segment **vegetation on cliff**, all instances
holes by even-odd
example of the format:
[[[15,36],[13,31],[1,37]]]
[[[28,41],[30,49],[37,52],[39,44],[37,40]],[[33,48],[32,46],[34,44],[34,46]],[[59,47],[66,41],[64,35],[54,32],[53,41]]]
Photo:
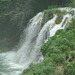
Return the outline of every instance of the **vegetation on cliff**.
[[[74,75],[75,73],[75,67],[74,69],[75,65],[75,24],[74,26],[75,22],[75,19],[73,19],[71,23],[70,22],[64,30],[58,30],[55,35],[55,36],[52,37],[48,39],[48,41],[41,47],[41,51],[44,57],[44,59],[41,63],[35,64],[31,64],[29,68],[23,71],[22,75]]]
[[[66,6],[75,7],[75,0],[52,0],[54,1],[50,0],[36,0],[38,1],[32,0],[0,0],[0,50],[8,50],[8,48],[12,49],[14,44],[15,46],[19,40],[19,38],[22,32],[29,20],[31,18],[38,12],[48,8],[49,9],[53,8],[62,7]],[[73,19],[71,23],[70,22],[64,30],[58,30],[56,33],[54,37],[49,38],[47,42],[40,48],[42,49],[40,49],[44,57],[44,60],[41,62],[37,64],[31,64],[29,68],[23,71],[22,75],[75,75],[75,19]],[[57,11],[58,12],[60,13],[59,17],[57,18],[56,23],[58,24],[62,18],[62,14],[63,15],[60,11]],[[50,11],[50,12],[45,10],[45,12],[52,14],[54,13],[52,12],[56,13],[56,11],[54,11]],[[65,11],[64,13],[66,13]]]

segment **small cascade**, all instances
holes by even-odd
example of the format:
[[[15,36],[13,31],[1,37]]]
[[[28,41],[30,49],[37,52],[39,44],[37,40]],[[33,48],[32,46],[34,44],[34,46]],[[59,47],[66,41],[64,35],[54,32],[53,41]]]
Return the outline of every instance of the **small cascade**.
[[[66,15],[64,15],[62,21],[60,24],[55,24],[53,28],[50,27],[50,37],[54,36],[57,30],[59,30],[59,29],[64,29],[67,23],[71,21],[72,17],[71,14],[66,14]],[[66,20],[66,19],[68,19]],[[66,22],[65,21],[66,21]],[[65,22],[65,23],[64,23]]]

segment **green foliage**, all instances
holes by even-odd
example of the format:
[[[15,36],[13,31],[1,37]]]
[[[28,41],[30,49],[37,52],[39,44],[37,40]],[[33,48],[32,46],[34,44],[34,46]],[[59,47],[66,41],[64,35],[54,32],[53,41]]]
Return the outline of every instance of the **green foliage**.
[[[63,12],[57,9],[55,9],[51,8],[53,9],[44,10],[45,13],[53,15],[54,14],[58,15],[58,17],[56,19],[55,23],[58,24],[62,21],[63,17],[63,15],[64,15],[68,12],[64,11]],[[64,22],[65,24],[65,22],[67,18],[66,18]]]
[[[49,10],[44,10],[45,13],[53,14],[57,14],[61,13],[61,11],[57,9],[47,9]]]
[[[64,14],[66,14],[66,11],[61,12],[57,13],[58,15],[58,17],[56,19],[56,24],[59,24],[62,20]],[[66,20],[66,19],[65,18],[65,20]],[[64,22],[65,22],[65,21],[64,20]]]
[[[56,18],[56,22],[54,23],[58,24],[62,21],[63,15],[62,14],[58,14],[60,15]]]
[[[30,65],[30,69],[26,69],[22,74],[22,75],[26,75],[24,74],[29,75],[53,75],[54,73],[54,69],[55,69],[53,65],[51,65],[53,64],[49,62],[49,64],[48,64],[44,61],[46,64],[42,63],[38,64],[34,65],[36,64],[32,65],[34,64]]]
[[[71,62],[73,63],[68,63],[65,67],[65,75],[75,75],[75,62]]]
[[[14,22],[12,21],[11,23],[11,19],[13,15],[16,16],[16,14],[21,13],[21,10],[23,14],[24,13],[24,14],[19,15],[21,16],[25,16],[25,17],[24,19],[23,17],[22,17],[24,21],[25,22],[21,21],[25,25],[28,21],[25,21],[25,19],[28,20],[32,17],[32,13],[36,12],[35,13],[35,14],[39,11],[40,11],[48,7],[49,10],[46,10],[43,12],[51,14],[56,13],[54,14],[59,14],[59,15],[56,21],[57,25],[61,21],[63,16],[62,15],[66,13],[65,10],[62,14],[61,11],[57,10],[53,10],[54,9],[52,8],[56,8],[60,6],[61,7],[69,5],[73,7],[75,7],[75,0],[73,0],[71,3],[71,0],[52,0],[54,1],[50,0],[35,0],[37,1],[33,0],[12,0],[8,1],[0,1],[0,20],[2,23],[0,25],[1,27],[0,31],[1,29],[0,35],[4,35],[0,37],[3,37],[2,38],[6,36],[7,37],[9,37],[11,33],[10,30],[14,30],[13,33],[14,35],[17,29],[18,30],[17,26],[19,21],[20,21],[20,17],[18,17],[18,14]],[[57,66],[61,64],[63,64],[63,66],[66,62],[66,56],[68,59],[68,56],[70,52],[70,51],[75,50],[75,27],[74,23],[75,25],[75,21],[73,18],[72,23],[69,24],[69,27],[66,28],[65,31],[61,30],[57,31],[56,35],[55,36],[50,38],[47,43],[46,43],[42,46],[41,51],[44,57],[45,57],[44,61],[38,64],[31,64],[29,69],[24,70],[22,74],[23,75],[55,75],[55,71],[56,67]],[[75,63],[70,63],[70,66],[68,63],[65,67],[65,75],[75,75],[75,71],[74,66],[75,68]],[[73,59],[75,58],[74,54],[75,53],[71,54]],[[5,47],[6,50],[6,46],[3,45],[3,47]],[[8,43],[7,46],[9,46]],[[1,39],[0,42],[2,41]],[[1,46],[2,42],[0,45]],[[63,74],[58,74],[61,75]],[[53,9],[51,10],[49,9]],[[74,13],[73,11],[72,13]],[[5,25],[4,23],[5,21]],[[5,27],[6,25],[7,27]],[[14,28],[15,26],[15,30]],[[4,29],[6,28],[6,30]],[[1,49],[2,49],[1,47],[0,50]],[[26,15],[25,13],[26,12]],[[31,13],[28,13],[29,12]],[[2,31],[3,30],[5,31]]]
[[[73,52],[71,53],[72,59],[75,59],[75,52]]]
[[[63,65],[62,66],[64,71],[65,72],[61,73],[57,71],[57,75],[75,75],[75,61],[74,63],[75,59],[75,51],[74,53],[75,47],[75,19],[73,19],[71,23],[70,22],[64,30],[58,30],[55,35],[55,36],[52,37],[48,39],[48,41],[41,47],[41,51],[44,57],[44,59],[41,63],[35,64],[31,64],[29,68],[30,69],[25,70],[22,74],[23,75],[55,75],[56,73],[56,67]],[[72,58],[68,58],[70,57],[70,53]],[[70,59],[70,61],[67,61],[67,59]]]
[[[68,6],[75,7],[75,0],[71,0],[71,1]]]
[[[58,73],[60,74],[56,74],[59,75],[65,75],[61,73]]]
[[[65,15],[66,13],[66,11],[61,12],[61,11],[55,13],[59,16],[56,18],[56,19],[55,23],[58,24],[62,21],[64,13]]]
[[[64,64],[66,60],[66,58],[65,54],[58,54],[52,53],[51,56],[53,60],[53,62],[55,62],[57,64]]]
[[[60,6],[57,5],[53,5],[55,6],[48,6],[48,9],[58,8]]]
[[[41,51],[45,57],[49,57],[53,60],[51,61],[57,63],[55,64],[60,64],[67,65],[65,64],[69,65],[66,63],[67,58],[69,57],[70,51],[71,51],[75,50],[75,24],[74,26],[75,22],[75,19],[73,19],[71,23],[69,25],[65,30],[58,30],[55,35],[55,36],[50,38],[47,43],[46,43],[42,46]],[[65,71],[66,72],[65,75],[74,75],[75,73],[73,69],[75,68],[73,66],[71,70],[70,68],[66,68]],[[70,62],[72,62],[75,58],[75,52],[72,52],[71,55],[72,57]],[[71,72],[72,69],[72,73]]]

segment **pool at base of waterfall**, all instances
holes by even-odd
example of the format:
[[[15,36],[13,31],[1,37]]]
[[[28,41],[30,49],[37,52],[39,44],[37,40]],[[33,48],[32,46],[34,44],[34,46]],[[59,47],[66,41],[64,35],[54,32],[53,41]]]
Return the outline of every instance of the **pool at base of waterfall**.
[[[13,62],[15,62],[14,56],[15,58],[16,52],[6,52],[4,53],[0,53],[0,75],[20,75],[23,69],[23,66],[22,66]]]

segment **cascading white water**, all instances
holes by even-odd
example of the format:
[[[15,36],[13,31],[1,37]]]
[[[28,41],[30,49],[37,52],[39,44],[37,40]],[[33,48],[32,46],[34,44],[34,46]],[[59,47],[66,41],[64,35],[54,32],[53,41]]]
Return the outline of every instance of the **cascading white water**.
[[[21,39],[20,41],[20,45],[19,45],[20,47],[18,51],[17,50],[17,54],[16,52],[11,52],[1,53],[0,56],[1,57],[0,60],[0,75],[20,75],[20,74],[24,68],[26,68],[32,63],[37,63],[43,60],[44,59],[41,52],[40,51],[41,46],[49,39],[47,38],[54,36],[57,30],[62,29],[64,29],[67,23],[71,21],[71,20],[75,15],[72,16],[72,15],[68,13],[64,15],[63,14],[63,18],[61,22],[59,23],[61,24],[57,24],[55,23],[56,21],[56,17],[57,19],[58,15],[54,14],[53,18],[50,20],[49,20],[44,24],[43,25],[44,12],[41,12],[39,13],[29,21],[27,28],[25,29]],[[67,12],[69,12],[69,9],[67,8],[59,8],[59,10],[63,11],[67,9]],[[74,7],[72,10],[73,11],[75,11]]]
[[[22,38],[24,38],[24,42],[22,43],[22,47],[18,50],[17,55],[17,60],[19,63],[20,64],[26,64],[26,67],[28,63],[29,65],[33,59],[30,59],[31,56],[30,55],[32,51],[34,48],[36,41],[36,39],[40,30],[41,30],[42,21],[44,13],[41,12],[38,14],[33,18],[29,21],[27,29],[25,31],[26,33],[24,37]]]
[[[68,14],[64,15],[61,23],[59,24],[55,24],[55,26],[51,29],[50,30],[50,37],[54,36],[57,30],[62,29],[64,29],[68,21],[69,22],[70,22],[72,18],[71,14]],[[67,20],[63,26],[63,24],[66,19],[67,17]]]
[[[26,34],[24,34],[23,40],[24,40],[22,44],[21,42],[21,46],[17,53],[17,61],[19,64],[23,64],[24,66],[24,68],[26,68],[32,63],[41,62],[39,61],[43,60],[43,57],[40,51],[40,49],[43,44],[44,43],[49,39],[47,38],[54,36],[57,30],[62,29],[64,29],[68,21],[69,22],[70,22],[72,18],[71,14],[69,14],[63,15],[63,18],[60,24],[55,24],[56,19],[58,16],[54,14],[54,17],[43,25],[42,25],[44,13],[42,13],[42,12],[38,14],[33,18],[29,21],[27,29],[23,32],[25,33],[26,32]]]

